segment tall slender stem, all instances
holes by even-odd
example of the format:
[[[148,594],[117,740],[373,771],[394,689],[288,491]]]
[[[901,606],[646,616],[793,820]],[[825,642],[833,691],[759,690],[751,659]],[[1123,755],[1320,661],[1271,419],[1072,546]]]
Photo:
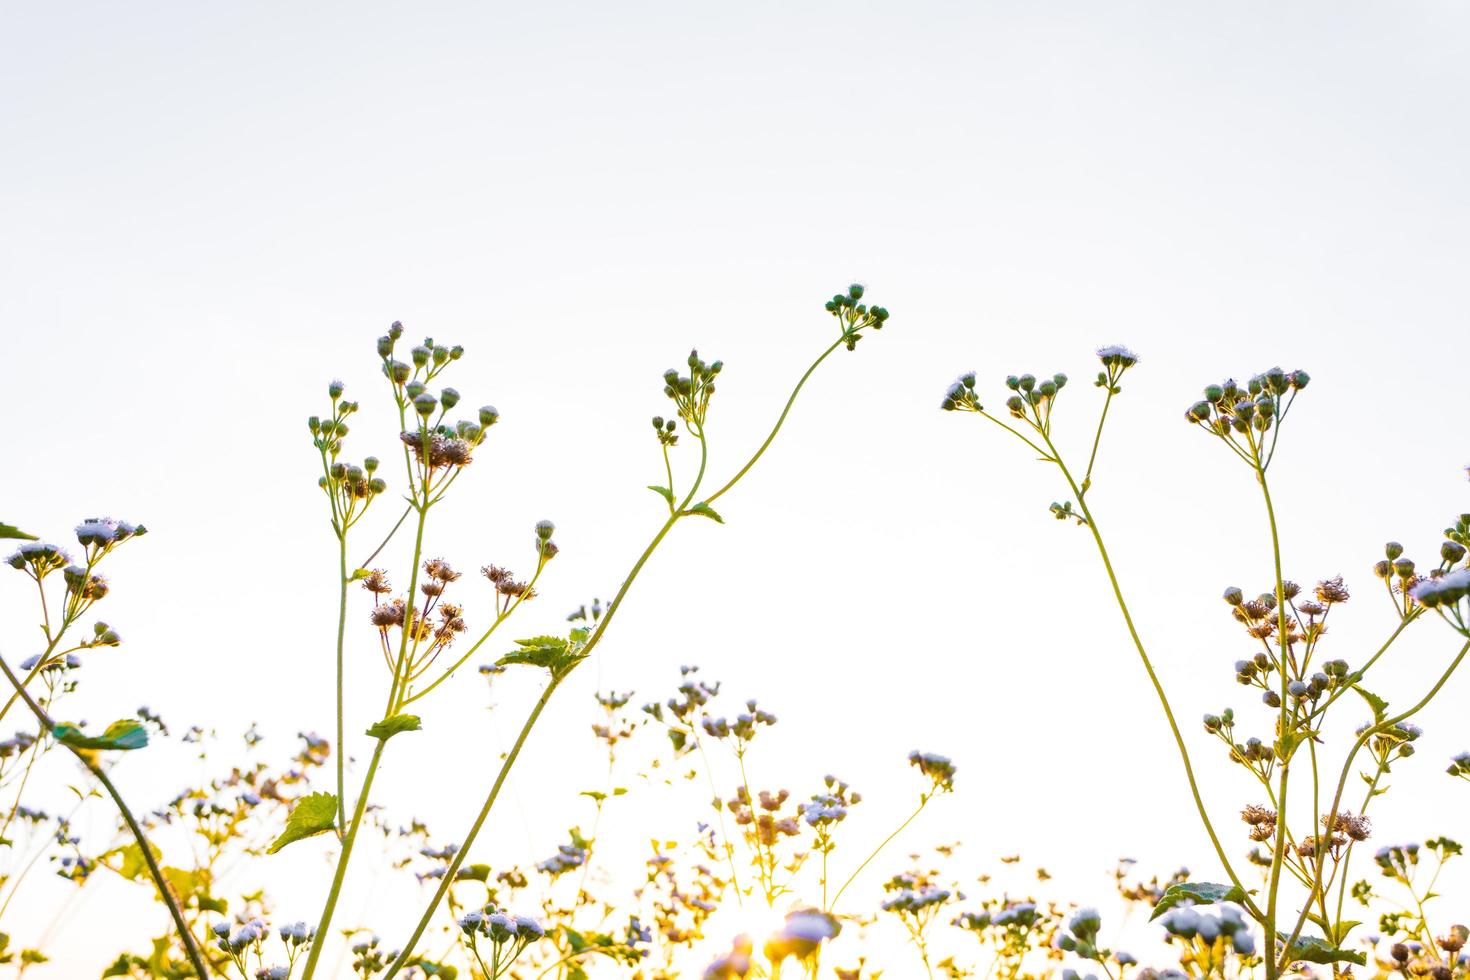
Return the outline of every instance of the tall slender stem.
[[[342,851],[338,859],[333,880],[329,890],[310,951],[304,967],[303,978],[307,980],[313,976],[317,962],[326,943],[331,922],[346,874],[353,848],[367,804],[372,784],[386,744],[386,739],[380,739],[377,743],[354,808],[351,824],[342,842]]]
[[[885,838],[854,871],[846,880],[833,897],[831,904],[825,909],[829,912],[836,907],[838,901],[847,888],[876,857],[905,829],[915,820],[927,805],[933,794],[927,793],[921,796],[920,804],[903,823]]]
[[[804,385],[821,363],[843,343],[843,338],[839,338],[816,359],[802,376],[793,390],[775,424],[765,440],[744,466],[723,486],[705,500],[711,503],[733,487],[756,463],[771,444],[782,427],[796,399]]]
[[[346,530],[339,529],[339,614],[337,627],[335,692],[336,702],[336,740],[334,748],[336,755],[337,818],[337,831],[340,841],[346,823],[345,784],[345,717],[344,694],[344,652],[348,591]]]
[[[1430,690],[1412,707],[1401,713],[1366,728],[1358,737],[1343,764],[1330,812],[1335,814],[1340,808],[1349,772],[1356,754],[1375,736],[1391,729],[1419,712],[1438,694],[1470,651],[1470,641],[1460,647],[1458,653]],[[1289,956],[1290,949],[1300,935],[1306,919],[1308,909],[1304,906],[1293,931],[1283,949],[1283,957]],[[1290,961],[1286,961],[1279,965],[1278,970],[1284,970]]]
[[[384,976],[384,980],[391,980],[406,965],[439,905],[450,888],[469,850],[489,815],[509,773],[543,710],[562,679],[554,675],[526,719],[514,744],[502,764],[489,793],[476,818],[441,879],[435,893],[405,945]],[[306,977],[311,975],[309,962]]]
[[[1242,892],[1247,891],[1226,855],[1206,808],[1192,765],[1188,750],[1161,682],[1153,666],[1137,630],[1097,523],[1078,485],[1048,436],[1042,435],[1050,454],[1078,499],[1078,504],[1100,555],[1116,601],[1130,636],[1163,710],[1180,757],[1197,811],[1219,860],[1230,880]],[[1255,916],[1261,913],[1247,893],[1243,903]]]
[[[184,918],[181,907],[155,856],[151,842],[117,789],[91,752],[67,745],[70,751],[105,788],[135,839],[149,873],[163,901],[168,909],[188,958],[198,977],[202,980],[210,976],[202,953]],[[48,732],[54,730],[55,724],[44,709],[34,700],[4,659],[0,656],[0,668],[23,701]]]
[[[1262,492],[1268,518],[1274,567],[1280,683],[1280,711],[1277,745],[1287,748],[1287,737],[1293,720],[1288,686],[1291,680],[1288,651],[1287,605],[1278,525],[1264,467],[1257,462],[1255,470]],[[1277,908],[1282,867],[1286,850],[1287,800],[1290,770],[1290,751],[1280,753],[1277,801],[1278,818],[1269,879],[1265,921],[1266,942],[1272,953],[1267,960],[1267,980],[1275,980],[1279,970],[1274,950],[1277,937]],[[1311,895],[1302,910],[1309,909]],[[1320,876],[1321,862],[1320,857],[1316,865]]]

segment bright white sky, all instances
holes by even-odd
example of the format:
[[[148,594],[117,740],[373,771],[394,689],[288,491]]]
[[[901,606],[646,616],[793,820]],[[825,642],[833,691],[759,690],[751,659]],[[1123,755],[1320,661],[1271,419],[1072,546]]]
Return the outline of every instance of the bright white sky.
[[[1258,719],[1230,670],[1243,645],[1217,596],[1225,585],[1269,586],[1269,542],[1250,474],[1181,419],[1201,384],[1279,364],[1313,373],[1274,470],[1290,577],[1344,576],[1362,594],[1336,622],[1334,654],[1360,663],[1392,626],[1368,569],[1390,537],[1425,555],[1449,516],[1466,509],[1463,364],[1470,233],[1470,13],[1459,3],[985,3],[30,5],[0,15],[0,255],[6,519],[55,537],[98,511],[148,523],[155,533],[117,559],[107,615],[129,642],[87,668],[81,705],[95,721],[148,704],[175,721],[237,731],[254,720],[282,749],[299,728],[329,729],[335,566],[305,425],[335,375],[364,403],[350,453],[395,452],[372,342],[391,320],[469,350],[451,383],[504,418],[442,516],[429,548],[462,566],[527,563],[530,524],[553,517],[563,551],[520,631],[555,628],[568,608],[613,589],[660,520],[661,465],[647,417],[666,410],[659,375],[694,346],[727,362],[710,425],[716,473],[729,473],[760,440],[791,384],[833,333],[820,302],[855,277],[893,314],[890,328],[825,366],[762,466],[720,506],[728,525],[686,522],[646,570],[614,631],[538,732],[492,855],[515,861],[550,852],[599,763],[585,732],[594,686],[664,694],[678,664],[692,662],[783,716],[767,772],[798,789],[832,770],[866,791],[864,834],[877,837],[912,803],[909,748],[944,750],[961,764],[960,789],[906,839],[911,847],[963,837],[972,871],[1016,849],[1062,873],[1071,897],[1104,903],[1117,856],[1213,875],[1164,731],[1084,533],[1049,517],[1057,478],[977,419],[938,413],[939,393],[959,370],[977,368],[994,399],[1006,372],[1070,372],[1060,436],[1082,454],[1095,408],[1093,346],[1123,341],[1145,356],[1116,409],[1092,498],[1227,828],[1250,793],[1193,721],[1228,704]],[[385,801],[462,825],[510,717],[487,723],[480,679],[470,674],[425,709],[426,729],[384,771]],[[1422,720],[1429,733],[1378,815],[1381,841],[1461,833],[1466,789],[1440,774],[1449,755],[1465,747],[1463,677]],[[1399,656],[1407,673],[1374,685],[1405,704],[1452,647],[1450,633],[1428,623]],[[1,591],[5,656],[28,654],[30,602],[18,577]],[[134,800],[166,798],[181,778],[129,759],[119,777]],[[351,731],[374,719],[383,680],[364,645]],[[320,885],[282,897],[281,917],[313,917]],[[90,969],[107,950],[80,941],[66,954]]]

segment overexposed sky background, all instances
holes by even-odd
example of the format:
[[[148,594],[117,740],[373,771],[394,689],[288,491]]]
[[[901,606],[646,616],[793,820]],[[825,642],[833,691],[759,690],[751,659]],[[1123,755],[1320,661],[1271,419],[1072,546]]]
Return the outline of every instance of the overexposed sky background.
[[[1368,569],[1389,537],[1426,557],[1449,516],[1467,509],[1463,415],[1470,214],[1470,10],[1457,3],[987,3],[15,4],[0,12],[0,306],[5,519],[55,538],[99,511],[147,523],[154,533],[116,558],[106,616],[128,643],[92,659],[78,703],[97,721],[141,705],[232,733],[254,722],[283,749],[300,728],[330,731],[335,558],[304,418],[324,410],[326,381],[340,376],[363,405],[350,455],[397,451],[372,342],[391,320],[469,351],[447,382],[503,417],[432,529],[429,549],[460,566],[529,565],[531,523],[554,518],[562,551],[516,633],[556,629],[570,607],[613,590],[661,519],[661,463],[647,418],[667,410],[659,375],[694,347],[727,363],[710,421],[715,475],[730,473],[760,441],[793,382],[834,333],[821,301],[855,278],[892,311],[891,327],[823,366],[772,452],[720,508],[728,523],[684,522],[646,570],[601,652],[558,699],[530,748],[490,857],[519,861],[551,851],[601,762],[585,733],[594,687],[664,694],[679,663],[692,663],[782,715],[767,772],[798,790],[832,770],[866,792],[859,832],[878,839],[912,802],[909,748],[949,752],[961,766],[959,789],[906,838],[911,847],[963,837],[971,863],[1018,849],[1062,874],[1073,898],[1102,901],[1118,855],[1214,877],[1167,739],[1085,533],[1049,517],[1059,479],[978,419],[938,413],[940,392],[959,370],[978,369],[996,404],[1007,372],[1069,372],[1059,437],[1082,455],[1096,410],[1094,346],[1122,341],[1144,355],[1114,410],[1092,499],[1226,826],[1251,793],[1193,721],[1228,704],[1267,729],[1230,669],[1245,647],[1217,596],[1226,585],[1266,589],[1272,572],[1262,508],[1249,472],[1181,419],[1202,384],[1279,364],[1313,373],[1273,471],[1290,578],[1345,575],[1361,596],[1335,616],[1333,655],[1361,663],[1393,625]],[[395,743],[380,786],[388,804],[460,827],[512,722],[486,715],[481,679],[469,672],[425,708],[426,732]],[[1463,832],[1464,792],[1440,773],[1450,754],[1468,747],[1462,677],[1424,718],[1422,753],[1378,811],[1381,841]],[[1399,656],[1406,673],[1374,683],[1405,704],[1453,647],[1449,631],[1426,623]],[[374,720],[384,682],[359,617],[351,731]],[[0,588],[5,656],[30,654],[30,600],[19,577]],[[183,779],[130,758],[118,778],[138,801],[167,798]],[[280,901],[282,918],[313,918],[323,883],[314,879]],[[90,969],[111,951],[77,940],[65,953]],[[641,847],[643,815],[621,831]]]

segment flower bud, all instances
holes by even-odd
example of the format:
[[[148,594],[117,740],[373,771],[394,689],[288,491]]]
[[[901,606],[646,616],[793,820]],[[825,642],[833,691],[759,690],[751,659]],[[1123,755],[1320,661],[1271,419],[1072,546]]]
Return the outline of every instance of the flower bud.
[[[377,343],[377,352],[379,356],[386,359],[391,355],[393,348],[393,338],[385,335],[378,338]]]
[[[440,403],[447,409],[451,409],[460,401],[460,395],[456,389],[447,387],[440,392]]]
[[[488,428],[496,423],[499,418],[498,410],[493,406],[486,406],[479,408],[479,422],[483,427]]]
[[[1385,554],[1388,560],[1392,561],[1398,559],[1403,553],[1403,546],[1399,543],[1395,541],[1391,541],[1385,544]]]
[[[422,345],[417,345],[411,349],[411,358],[414,366],[421,368],[427,365],[430,355],[430,349]]]
[[[854,283],[849,286],[848,295],[854,301],[859,300],[863,297],[865,290],[864,286],[859,283]]]
[[[1440,552],[1442,560],[1451,564],[1456,563],[1464,557],[1466,553],[1466,548],[1462,545],[1453,541],[1446,541],[1442,543]]]
[[[420,416],[427,417],[433,413],[438,405],[437,399],[431,394],[426,392],[422,392],[413,399],[414,408]]]
[[[554,523],[548,520],[540,520],[535,526],[536,533],[539,539],[543,541],[549,540],[554,532],[555,528]]]

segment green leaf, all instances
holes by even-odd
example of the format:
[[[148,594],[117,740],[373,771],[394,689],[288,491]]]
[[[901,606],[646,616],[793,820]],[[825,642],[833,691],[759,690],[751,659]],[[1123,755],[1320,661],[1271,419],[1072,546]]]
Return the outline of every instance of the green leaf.
[[[460,868],[456,875],[456,880],[473,880],[483,882],[488,881],[492,869],[487,864],[474,864]]]
[[[687,509],[684,513],[689,514],[703,516],[711,519],[721,524],[724,523],[723,518],[705,502],[700,502]]]
[[[36,536],[26,533],[11,525],[0,522],[0,539],[12,539],[37,540]]]
[[[671,489],[657,485],[651,485],[647,488],[660,494],[668,503],[672,507],[674,504],[674,496]]]
[[[1247,895],[1239,886],[1205,882],[1183,882],[1169,887],[1153,911],[1149,921],[1156,919],[1166,911],[1186,901],[1196,904],[1211,904],[1219,902],[1232,902],[1244,904]]]
[[[1383,722],[1387,718],[1388,702],[1380,697],[1355,684],[1352,688],[1363,697],[1373,711],[1375,724]]]
[[[1348,962],[1361,966],[1366,966],[1366,953],[1359,951],[1347,951],[1332,945],[1320,937],[1302,935],[1291,945],[1288,954],[1293,961],[1302,961],[1325,965],[1341,962]],[[1277,932],[1279,941],[1284,944],[1289,937],[1286,933]]]
[[[133,881],[148,870],[141,845],[135,843],[131,843],[106,853],[101,856],[105,864],[108,857],[117,857],[121,859],[119,864],[115,869],[121,876]],[[161,850],[150,842],[149,849],[156,861],[162,856]]]
[[[401,732],[422,730],[420,716],[409,714],[397,714],[375,723],[366,730],[365,735],[385,741]]]
[[[57,741],[78,750],[136,750],[148,745],[148,736],[146,728],[139,720],[124,719],[113,722],[100,736],[87,736],[77,727],[69,723],[60,723],[54,727],[53,734]]]
[[[546,635],[515,641],[519,648],[503,655],[497,662],[502,665],[523,664],[546,668],[554,674],[564,674],[583,660],[586,655],[584,651],[591,630],[583,628],[572,629],[568,638]]]
[[[268,849],[268,853],[275,853],[290,843],[333,830],[335,826],[337,799],[335,795],[327,792],[316,792],[300,798],[290,812],[285,830]]]

